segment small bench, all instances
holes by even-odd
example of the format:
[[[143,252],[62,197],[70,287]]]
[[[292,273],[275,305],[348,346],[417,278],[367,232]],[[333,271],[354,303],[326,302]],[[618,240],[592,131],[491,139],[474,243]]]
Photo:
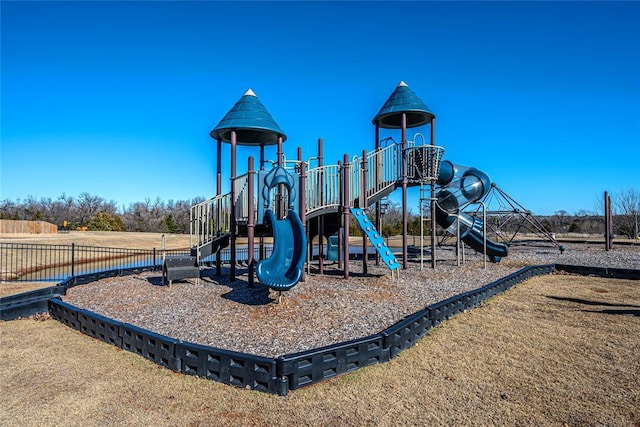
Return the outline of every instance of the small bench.
[[[163,276],[163,285],[168,285],[170,287],[173,280],[181,280],[191,278],[196,278],[198,284],[200,276],[200,269],[197,261],[197,257],[193,256],[188,256],[167,256],[164,261],[162,270]]]

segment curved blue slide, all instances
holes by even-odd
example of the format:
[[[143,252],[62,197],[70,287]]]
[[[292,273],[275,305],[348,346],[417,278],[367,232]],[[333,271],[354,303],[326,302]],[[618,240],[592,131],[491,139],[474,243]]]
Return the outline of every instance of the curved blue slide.
[[[485,238],[483,232],[483,220],[461,211],[465,206],[478,201],[489,192],[491,184],[488,176],[483,172],[477,169],[454,164],[448,161],[442,161],[438,178],[440,189],[437,194],[436,215],[436,222],[455,235],[459,224],[461,240],[477,252],[484,253]],[[503,257],[508,256],[508,248],[506,244],[497,242],[486,238],[486,254],[490,261],[496,263]]]
[[[459,213],[460,217],[460,237],[463,242],[476,251],[480,253],[484,252],[483,224],[482,219],[474,217],[464,213]],[[504,243],[500,243],[487,238],[486,241],[486,254],[489,260],[494,263],[499,262],[502,257],[508,256],[508,248]],[[451,228],[454,234],[457,219],[455,215],[451,215],[438,206],[436,208],[436,222],[442,227],[447,229]]]
[[[285,291],[290,289],[301,280],[307,252],[307,243],[305,230],[299,216],[294,210],[290,209],[285,219],[277,220],[275,214],[271,209],[267,209],[264,214],[264,223],[271,224],[273,232],[273,251],[271,256],[257,263],[256,274],[261,283],[277,291]]]

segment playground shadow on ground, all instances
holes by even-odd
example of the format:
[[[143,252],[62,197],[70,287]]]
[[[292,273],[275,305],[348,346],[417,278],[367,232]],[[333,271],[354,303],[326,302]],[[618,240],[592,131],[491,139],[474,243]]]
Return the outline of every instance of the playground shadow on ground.
[[[582,312],[607,314],[612,315],[631,315],[636,317],[640,317],[640,306],[629,304],[619,303],[621,304],[599,301],[595,301],[577,298],[564,297],[550,296],[546,297],[552,299],[559,301],[566,301],[589,306],[610,307],[610,308],[599,310],[581,310]]]
[[[201,270],[201,280],[205,280],[217,284],[226,286],[232,288],[229,292],[222,294],[221,297],[244,305],[252,305],[256,306],[270,304],[276,300],[270,297],[270,289],[263,286],[255,279],[252,288],[246,279],[246,268],[236,268],[236,281],[230,281],[230,269],[224,266],[218,276],[214,268]]]

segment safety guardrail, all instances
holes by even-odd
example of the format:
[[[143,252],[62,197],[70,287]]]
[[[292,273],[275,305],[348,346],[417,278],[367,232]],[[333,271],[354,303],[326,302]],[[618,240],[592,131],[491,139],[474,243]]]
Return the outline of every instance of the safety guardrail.
[[[402,145],[392,141],[389,145],[367,152],[363,162],[362,156],[354,156],[347,165],[330,164],[311,168],[307,165],[305,190],[306,216],[311,218],[316,212],[328,209],[337,209],[341,204],[341,187],[344,174],[349,176],[350,207],[355,206],[355,202],[361,197],[363,191],[362,184],[364,177],[363,168],[366,167],[366,175],[367,185],[365,189],[367,200],[376,201],[393,190],[401,178],[404,163],[411,182],[436,176],[444,149],[438,146],[424,145],[417,145],[415,141],[406,141],[407,155],[403,155]],[[192,246],[199,246],[210,242],[217,234],[226,232],[230,230],[231,192],[213,198],[193,206],[191,210],[191,233],[193,237]],[[237,220],[241,222],[246,221],[249,215],[248,206],[249,197],[257,197],[248,193],[249,173],[236,177],[233,182],[235,213]],[[286,161],[294,169],[298,162],[294,161]]]
[[[92,281],[126,272],[133,272],[160,269],[162,265],[162,256],[186,256],[190,254],[190,250],[186,249],[158,250],[154,249],[148,250],[84,246],[72,244],[66,245],[25,244],[18,243],[0,243],[0,282],[54,282],[58,283],[76,277],[80,280],[84,277]],[[236,262],[241,263],[248,261],[248,247],[236,248]],[[219,255],[222,263],[230,263],[230,248],[225,248],[220,251]],[[272,246],[265,246],[263,256],[267,257],[271,255]],[[213,258],[204,260],[203,264],[207,265],[214,261]],[[254,251],[257,257],[260,251]]]
[[[221,233],[228,233],[230,229],[231,195],[232,194],[228,193],[223,195],[217,196],[195,205],[191,207],[190,216],[190,223],[191,247],[200,247],[209,243],[215,239]]]
[[[59,282],[73,276],[103,271],[132,268],[160,267],[162,263],[162,251],[154,249],[133,249],[87,246],[73,244],[67,245],[57,245],[2,242],[0,246],[0,282],[7,282],[37,282],[42,281]],[[188,253],[188,250],[166,250],[165,255],[177,255]]]

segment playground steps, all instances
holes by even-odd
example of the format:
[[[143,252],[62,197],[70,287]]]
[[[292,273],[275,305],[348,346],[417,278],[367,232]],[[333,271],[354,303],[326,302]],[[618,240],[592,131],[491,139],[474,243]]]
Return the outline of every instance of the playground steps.
[[[190,255],[197,258],[198,260],[202,260],[219,251],[219,250],[228,246],[230,237],[229,233],[225,233],[214,237],[212,240],[203,244],[198,247],[191,248]]]
[[[369,219],[365,211],[360,208],[351,208],[350,211],[352,215],[357,221],[360,227],[366,235],[375,248],[380,255],[382,260],[391,271],[398,269],[400,265],[394,255],[385,243],[383,238]]]

